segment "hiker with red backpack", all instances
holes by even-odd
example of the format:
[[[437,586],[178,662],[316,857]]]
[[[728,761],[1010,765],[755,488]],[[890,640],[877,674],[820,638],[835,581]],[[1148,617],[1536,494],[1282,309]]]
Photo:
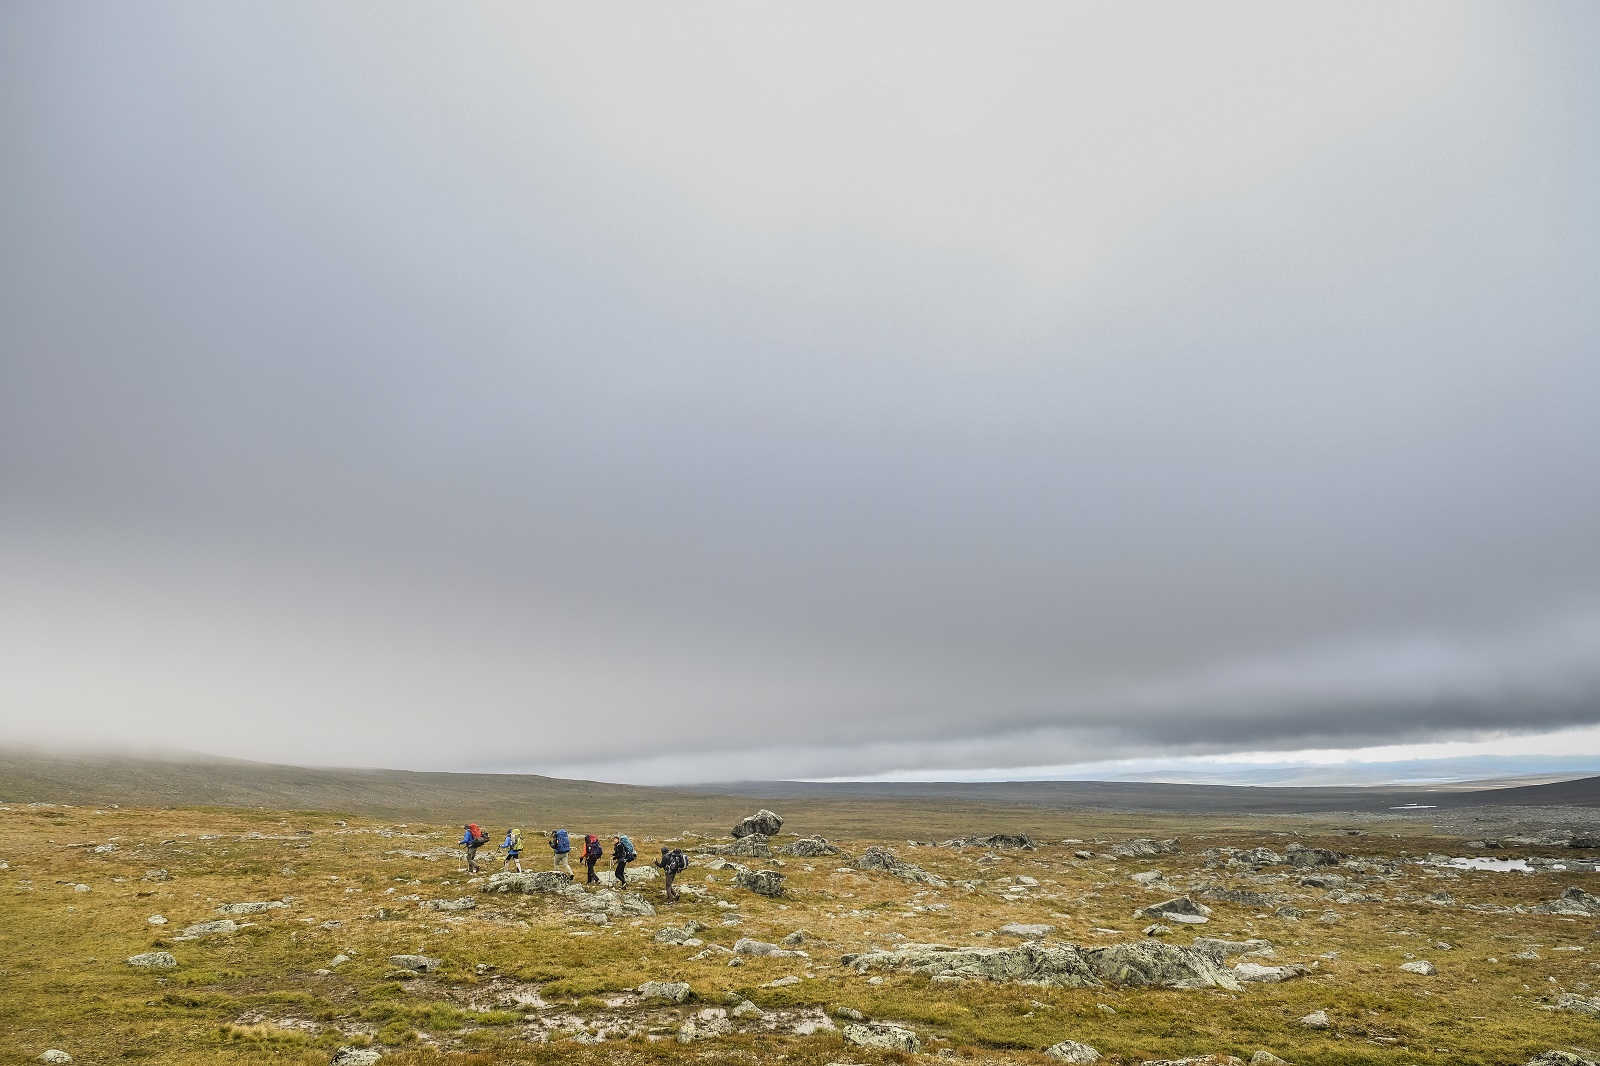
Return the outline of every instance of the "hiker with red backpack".
[[[465,848],[468,872],[473,874],[482,872],[476,862],[477,850],[489,841],[487,833],[475,824],[468,824],[464,826],[465,833],[459,845]]]
[[[595,865],[603,856],[603,847],[598,837],[594,834],[588,834],[585,839],[582,858],[585,864],[587,875],[586,884],[594,884],[600,882],[595,873]]]
[[[557,872],[564,872],[570,881],[573,877],[569,859],[571,848],[569,835],[567,829],[557,829],[550,833],[549,845],[554,854],[553,869]]]

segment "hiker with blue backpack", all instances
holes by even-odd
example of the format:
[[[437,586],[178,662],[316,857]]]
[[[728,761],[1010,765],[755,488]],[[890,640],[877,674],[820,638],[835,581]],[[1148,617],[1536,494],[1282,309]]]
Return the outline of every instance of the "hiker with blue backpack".
[[[634,861],[637,857],[634,847],[630,839],[624,835],[616,835],[614,839],[612,857],[615,864],[614,873],[619,886],[626,886],[625,868],[628,863]]]
[[[557,829],[550,833],[549,845],[554,855],[553,869],[557,872],[564,872],[568,878],[572,879],[573,875],[569,860],[571,848],[569,835],[567,829]]]

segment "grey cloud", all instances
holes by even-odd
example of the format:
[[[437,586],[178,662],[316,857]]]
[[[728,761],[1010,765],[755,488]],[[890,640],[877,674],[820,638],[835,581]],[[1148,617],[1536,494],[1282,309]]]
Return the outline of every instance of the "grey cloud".
[[[983,249],[902,245],[869,227],[741,228],[678,196],[669,181],[611,158],[583,127],[583,111],[468,19],[424,18],[403,28],[310,8],[97,10],[55,4],[0,13],[0,188],[0,738],[147,741],[294,761],[547,770],[644,779],[839,775],[921,767],[1008,766],[1145,753],[1360,744],[1599,721],[1600,503],[1600,337],[1595,76],[1576,56],[1598,31],[1591,15],[1498,14],[1526,54],[1473,53],[1462,87],[1308,163],[1172,209],[1085,279],[1039,281]],[[815,159],[834,178],[851,160]]]

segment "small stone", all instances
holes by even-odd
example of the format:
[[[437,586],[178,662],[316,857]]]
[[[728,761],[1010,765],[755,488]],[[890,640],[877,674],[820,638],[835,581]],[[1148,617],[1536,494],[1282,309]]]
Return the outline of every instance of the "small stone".
[[[1160,923],[1154,923],[1144,928],[1143,933],[1146,937],[1154,937],[1170,935],[1173,931],[1171,927]]]
[[[1399,968],[1404,971],[1423,976],[1435,976],[1438,972],[1434,964],[1427,960],[1417,960],[1410,962],[1403,963]]]
[[[147,923],[153,925],[162,925],[167,924],[168,920],[167,918],[158,914],[147,917]]]
[[[746,998],[733,1007],[729,1012],[732,1017],[739,1018],[749,1017],[756,1018],[764,1017],[767,1013]]]
[[[1089,1066],[1100,1061],[1101,1054],[1091,1046],[1070,1040],[1065,1040],[1045,1049],[1044,1054],[1051,1059],[1076,1066]]]
[[[336,968],[346,962],[350,961],[350,956],[340,953],[333,957],[328,964],[329,968]]]
[[[833,1009],[832,1013],[847,1020],[858,1021],[865,1021],[866,1017],[863,1013],[853,1008],[845,1006],[840,1006]]]
[[[176,940],[193,940],[212,935],[228,935],[238,931],[239,925],[230,919],[223,919],[214,921],[199,923],[187,927],[180,936],[172,938]]]
[[[285,908],[287,904],[280,901],[251,902],[224,904],[216,908],[217,915],[233,916],[263,913],[271,910]]]
[[[789,975],[764,984],[760,987],[771,988],[780,988],[795,985],[800,983],[801,979],[797,976]]]
[[[1249,1061],[1249,1066],[1291,1066],[1286,1061],[1269,1051],[1263,1049],[1256,1051]]]
[[[173,969],[178,965],[176,959],[171,953],[164,951],[156,951],[130,956],[126,961],[128,965],[138,968],[161,969]]]
[[[67,1052],[57,1049],[49,1049],[38,1055],[35,1061],[43,1063],[53,1063],[57,1064],[70,1063],[74,1060]]]
[[[1300,1018],[1300,1024],[1308,1028],[1323,1030],[1331,1028],[1332,1022],[1325,1010],[1319,1010]]]

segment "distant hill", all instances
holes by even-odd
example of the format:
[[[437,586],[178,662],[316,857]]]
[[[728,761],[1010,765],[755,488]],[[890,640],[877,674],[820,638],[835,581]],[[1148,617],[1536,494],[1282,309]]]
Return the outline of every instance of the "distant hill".
[[[91,805],[220,807],[334,811],[439,824],[514,821],[536,829],[558,825],[725,833],[737,819],[759,805],[779,806],[802,831],[929,836],[973,830],[1071,832],[1073,812],[1103,812],[1136,826],[1139,816],[1166,814],[1252,815],[1385,814],[1410,804],[1434,807],[1571,805],[1600,808],[1600,777],[1504,788],[1260,787],[1133,782],[851,783],[752,782],[688,788],[634,786],[526,775],[426,772],[378,769],[306,768],[200,756],[148,757],[0,751],[0,802]]]

